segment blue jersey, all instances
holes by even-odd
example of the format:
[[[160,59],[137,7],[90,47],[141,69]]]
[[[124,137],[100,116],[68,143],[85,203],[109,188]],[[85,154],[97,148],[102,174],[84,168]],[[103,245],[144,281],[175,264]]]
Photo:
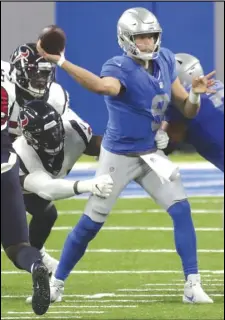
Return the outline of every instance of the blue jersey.
[[[119,80],[125,89],[122,93],[117,96],[105,96],[105,100],[109,114],[109,118],[106,131],[104,135],[103,142],[104,148],[111,152],[119,154],[138,153],[156,149],[155,138],[156,130],[159,128],[171,97],[171,85],[177,77],[174,54],[167,49],[161,48],[158,59],[153,60],[153,76],[132,58],[126,55],[118,56],[114,57],[106,62],[102,67],[101,77],[113,77]]]
[[[167,110],[166,117],[169,122],[180,120],[184,121],[187,127],[187,131],[186,142],[193,145],[198,153],[207,160],[212,163],[221,170],[224,171],[224,84],[220,81],[216,81],[216,82],[212,89],[216,90],[216,93],[206,94],[201,94],[201,106],[199,111],[196,117],[192,119],[188,119],[183,116],[176,108],[170,105]]]

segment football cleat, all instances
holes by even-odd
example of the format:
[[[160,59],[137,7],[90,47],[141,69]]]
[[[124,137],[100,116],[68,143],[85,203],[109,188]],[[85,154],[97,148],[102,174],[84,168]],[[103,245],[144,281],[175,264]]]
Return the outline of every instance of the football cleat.
[[[49,307],[50,303],[50,292],[49,277],[48,270],[41,260],[37,260],[33,265],[32,272],[33,287],[32,306],[33,310],[36,315],[42,315],[46,313]]]
[[[62,301],[62,297],[64,290],[64,281],[56,279],[53,275],[50,282],[50,297],[51,303],[58,302]]]
[[[184,286],[184,290],[183,301],[185,303],[197,303],[201,304],[208,303],[213,303],[213,300],[206,294],[202,288],[201,284],[200,275],[198,274],[192,274],[188,276],[187,281]]]
[[[45,250],[44,246],[40,251],[43,263],[44,263],[47,268],[48,268],[49,272],[50,275],[54,274],[57,268],[58,264],[58,260],[57,260],[49,255]]]
[[[31,304],[32,302],[32,296],[28,296],[26,300],[26,302],[27,304]],[[62,302],[62,297],[60,294],[59,297],[53,302],[55,303]]]

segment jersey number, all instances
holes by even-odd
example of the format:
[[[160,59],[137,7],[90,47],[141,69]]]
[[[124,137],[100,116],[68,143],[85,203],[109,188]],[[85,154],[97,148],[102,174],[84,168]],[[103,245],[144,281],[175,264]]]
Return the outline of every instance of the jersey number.
[[[151,109],[151,113],[154,119],[152,122],[151,127],[152,125],[152,131],[155,131],[159,129],[160,125],[164,118],[164,115],[170,100],[168,95],[167,94],[163,94],[161,95],[157,95],[153,98],[152,103]]]

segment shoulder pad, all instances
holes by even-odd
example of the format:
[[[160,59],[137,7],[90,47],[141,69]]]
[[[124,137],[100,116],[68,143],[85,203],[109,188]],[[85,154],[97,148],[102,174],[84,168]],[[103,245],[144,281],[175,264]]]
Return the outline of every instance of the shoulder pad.
[[[68,107],[69,105],[69,95],[68,93],[62,86],[55,82],[53,82],[50,86],[49,90],[49,94],[47,102],[54,107],[57,112],[61,115],[63,114]]]

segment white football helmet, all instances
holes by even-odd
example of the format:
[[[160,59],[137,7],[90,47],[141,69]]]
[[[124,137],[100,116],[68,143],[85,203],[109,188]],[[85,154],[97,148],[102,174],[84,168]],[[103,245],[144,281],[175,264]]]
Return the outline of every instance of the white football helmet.
[[[120,18],[117,25],[117,34],[118,42],[123,51],[136,58],[146,61],[154,59],[158,57],[158,53],[160,49],[162,29],[155,15],[148,10],[144,8],[132,8],[125,11]],[[154,49],[152,53],[146,52],[142,52],[137,46],[134,40],[134,35],[146,34],[150,34],[150,33],[154,34],[155,42]]]

